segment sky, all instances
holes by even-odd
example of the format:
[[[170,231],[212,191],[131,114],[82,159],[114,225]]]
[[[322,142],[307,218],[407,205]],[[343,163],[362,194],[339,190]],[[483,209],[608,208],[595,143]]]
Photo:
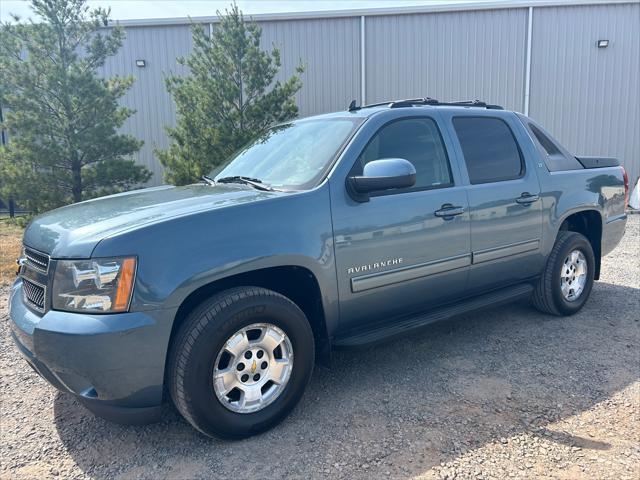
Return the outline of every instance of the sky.
[[[231,0],[89,0],[88,4],[93,7],[111,7],[111,20],[118,20],[157,18],[210,16],[215,15],[217,9],[222,11],[230,5]],[[369,8],[379,8],[395,6],[411,6],[435,4],[437,5],[461,3],[469,3],[482,0],[237,0],[237,5],[246,14],[293,12]],[[19,0],[0,0],[0,20],[7,21],[11,12],[25,19],[32,15],[27,1]]]

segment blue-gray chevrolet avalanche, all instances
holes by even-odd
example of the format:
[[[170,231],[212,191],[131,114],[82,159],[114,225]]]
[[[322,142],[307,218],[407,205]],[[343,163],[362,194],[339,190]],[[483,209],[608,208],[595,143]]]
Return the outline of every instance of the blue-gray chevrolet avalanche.
[[[616,159],[573,156],[537,124],[525,116],[480,102],[441,103],[429,98],[391,102],[293,121],[268,130],[200,183],[184,187],[160,186],[83,202],[38,216],[26,229],[18,277],[11,290],[10,311],[13,340],[29,364],[56,388],[74,395],[95,414],[120,422],[141,423],[158,418],[163,398],[170,397],[183,417],[203,434],[238,439],[266,430],[284,418],[300,400],[315,363],[327,364],[332,348],[371,344],[462,313],[527,297],[541,312],[571,316],[583,307],[600,272],[601,258],[616,246],[625,231],[626,173]]]

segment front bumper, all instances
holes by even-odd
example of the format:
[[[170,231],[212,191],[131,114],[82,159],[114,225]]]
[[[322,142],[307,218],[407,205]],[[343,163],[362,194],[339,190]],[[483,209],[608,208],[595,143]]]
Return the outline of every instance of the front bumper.
[[[158,419],[162,398],[165,361],[175,309],[102,315],[97,315],[49,311],[42,316],[29,309],[23,301],[22,282],[19,278],[12,287],[10,301],[10,321],[13,339],[24,358],[50,384],[62,391],[72,393],[91,411],[110,420],[125,423],[146,423]]]

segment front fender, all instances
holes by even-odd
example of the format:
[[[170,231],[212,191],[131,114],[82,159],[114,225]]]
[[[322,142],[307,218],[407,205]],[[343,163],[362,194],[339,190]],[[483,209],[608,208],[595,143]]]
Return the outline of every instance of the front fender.
[[[172,292],[165,303],[168,306],[180,306],[189,295],[204,286],[238,275],[276,267],[299,267],[310,271],[320,286],[325,313],[337,311],[337,292],[332,288],[331,275],[336,275],[321,264],[316,259],[296,254],[283,254],[248,259],[238,262],[217,266],[210,270],[199,273],[187,279]]]
[[[300,266],[312,272],[320,287],[327,322],[338,316],[338,302],[328,184],[317,189],[190,215],[151,225],[105,239],[95,249],[94,256],[138,255],[138,270],[131,307],[132,311],[177,308],[195,289],[227,277],[260,269],[281,266]]]

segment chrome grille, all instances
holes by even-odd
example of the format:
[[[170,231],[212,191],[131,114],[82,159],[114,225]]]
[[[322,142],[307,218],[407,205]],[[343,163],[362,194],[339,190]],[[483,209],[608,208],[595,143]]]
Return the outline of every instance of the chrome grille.
[[[49,255],[44,254],[25,246],[24,249],[24,254],[27,264],[33,268],[41,272],[46,273],[48,272],[49,260]]]
[[[46,287],[31,281],[23,277],[23,292],[25,301],[29,306],[38,311],[44,312],[45,306]]]

